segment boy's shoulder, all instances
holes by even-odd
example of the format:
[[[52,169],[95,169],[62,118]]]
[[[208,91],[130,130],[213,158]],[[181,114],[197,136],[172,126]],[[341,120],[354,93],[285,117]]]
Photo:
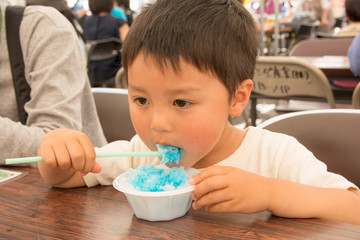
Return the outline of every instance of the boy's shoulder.
[[[246,130],[246,135],[245,139],[247,139],[251,141],[256,141],[259,143],[263,142],[264,143],[269,142],[267,141],[274,142],[274,140],[279,141],[279,140],[284,141],[290,141],[297,140],[293,137],[282,133],[273,132],[262,128],[250,126]]]
[[[246,128],[246,134],[241,144],[236,152],[242,155],[260,155],[271,158],[271,156],[276,157],[284,155],[287,155],[292,152],[296,152],[306,154],[309,152],[297,139],[291,136],[285,134],[274,132],[264,129],[256,127],[251,127]]]
[[[295,166],[307,162],[313,163],[318,161],[313,154],[305,147],[293,137],[288,135],[274,132],[268,130],[255,127],[250,127],[245,129],[246,133],[245,137],[238,148],[234,151],[232,155],[218,163],[218,165],[232,166],[253,172],[264,174],[266,176],[277,176],[280,170],[280,166]]]

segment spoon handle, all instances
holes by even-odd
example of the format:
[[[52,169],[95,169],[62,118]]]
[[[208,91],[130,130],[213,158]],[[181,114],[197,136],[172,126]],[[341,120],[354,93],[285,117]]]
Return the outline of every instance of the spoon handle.
[[[154,157],[162,157],[162,153],[155,151],[148,151],[144,152],[109,152],[97,153],[96,156],[98,158],[119,157],[141,157],[145,156]],[[35,157],[13,158],[6,159],[6,164],[17,164],[30,163],[44,161],[42,157],[38,156]]]

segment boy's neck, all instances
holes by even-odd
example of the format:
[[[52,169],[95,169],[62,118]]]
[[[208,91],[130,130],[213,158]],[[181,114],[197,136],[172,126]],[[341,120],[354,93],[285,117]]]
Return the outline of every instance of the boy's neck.
[[[238,149],[246,135],[246,131],[237,128],[233,126],[229,123],[225,128],[224,132],[216,146],[202,159],[192,166],[193,168],[200,169],[208,167],[216,164],[222,161],[230,156]]]

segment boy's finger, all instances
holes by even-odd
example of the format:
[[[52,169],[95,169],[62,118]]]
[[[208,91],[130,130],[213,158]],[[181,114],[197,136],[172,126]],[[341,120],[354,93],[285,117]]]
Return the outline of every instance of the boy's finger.
[[[191,196],[193,200],[197,200],[201,198],[207,194],[211,192],[220,190],[228,187],[227,178],[222,175],[216,175],[218,176],[214,176],[207,178],[197,185],[191,195]]]
[[[208,205],[206,206],[206,210],[207,212],[216,213],[227,212],[231,212],[233,208],[232,201],[230,200],[226,200],[228,201],[219,202],[215,204]]]
[[[71,159],[71,163],[72,167],[75,171],[83,171],[84,169],[86,159],[84,155],[85,155],[84,151],[81,145],[78,141],[70,139],[64,144],[66,144],[66,148],[67,148]]]
[[[83,135],[77,140],[80,142],[78,142],[82,147],[83,152],[85,159],[85,163],[83,167],[83,171],[86,175],[88,172],[92,172],[92,169],[94,169],[96,154],[95,150],[89,138],[85,135]],[[101,172],[101,168],[100,166],[100,170]],[[95,168],[98,169],[98,168],[99,167]]]
[[[40,149],[39,147],[38,155],[42,157],[43,158],[45,163],[49,166],[53,168],[58,167],[58,163],[57,163],[55,154],[52,147],[49,145],[41,145]],[[40,162],[37,164],[41,164],[43,162]]]
[[[65,144],[58,144],[60,145],[53,146],[53,148],[56,160],[59,167],[64,170],[67,170],[71,168],[71,158],[67,148]]]
[[[97,173],[101,172],[102,168],[96,161],[91,171],[93,173]]]
[[[198,200],[193,202],[193,205],[192,205],[195,210],[199,209],[203,207],[212,205],[231,200],[231,196],[229,194],[225,194],[223,190],[215,190],[217,191],[213,191],[209,192],[203,196]]]
[[[90,172],[94,173],[98,173],[101,172],[102,168],[101,165],[100,165],[96,162],[95,162],[93,167]],[[82,171],[81,174],[83,176],[87,175],[89,172],[86,172]]]
[[[188,182],[192,185],[196,185],[203,181],[204,179],[217,175],[222,175],[227,173],[232,169],[228,167],[218,166],[212,166],[205,169],[191,178],[190,178]]]

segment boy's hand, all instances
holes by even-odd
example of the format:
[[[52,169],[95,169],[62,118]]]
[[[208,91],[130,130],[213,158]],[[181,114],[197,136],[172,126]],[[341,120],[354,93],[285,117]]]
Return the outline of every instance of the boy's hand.
[[[250,213],[255,213],[260,211],[267,210],[269,203],[271,185],[269,179],[237,168],[218,166],[213,166],[204,170],[190,179],[189,183],[196,186],[192,194],[193,204],[193,208],[196,210],[205,207],[208,212],[227,212]]]
[[[68,170],[73,169],[73,170],[82,172],[84,175],[90,172],[96,173],[101,171],[101,166],[95,162],[95,156],[96,156],[94,148],[90,140],[84,133],[68,129],[61,128],[52,131],[45,135],[40,146],[38,153],[44,160],[44,163],[51,168],[59,168],[63,170]]]

